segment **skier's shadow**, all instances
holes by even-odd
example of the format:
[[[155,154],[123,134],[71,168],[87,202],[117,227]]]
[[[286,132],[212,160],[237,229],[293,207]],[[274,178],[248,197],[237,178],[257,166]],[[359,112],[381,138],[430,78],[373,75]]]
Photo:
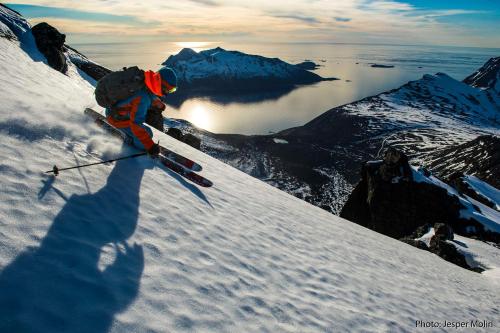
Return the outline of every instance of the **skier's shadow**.
[[[116,314],[125,310],[136,298],[144,265],[143,248],[137,244],[130,246],[125,242],[134,232],[138,221],[139,189],[144,170],[140,162],[133,160],[125,160],[117,162],[108,179],[106,185],[94,194],[74,195],[69,198],[38,247],[27,249],[0,272],[0,332],[108,332]],[[117,254],[113,262],[101,270],[98,265],[101,251],[106,244],[112,244]]]

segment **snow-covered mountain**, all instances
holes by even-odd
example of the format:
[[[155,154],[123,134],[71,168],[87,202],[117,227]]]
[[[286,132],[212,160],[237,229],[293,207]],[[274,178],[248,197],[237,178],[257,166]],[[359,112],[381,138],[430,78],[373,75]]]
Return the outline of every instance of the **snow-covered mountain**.
[[[162,64],[173,68],[177,74],[184,94],[193,93],[193,91],[220,91],[221,87],[225,91],[237,90],[244,91],[265,91],[271,89],[280,89],[301,84],[309,84],[327,80],[298,66],[287,63],[277,58],[267,58],[262,56],[246,54],[238,51],[228,51],[218,47],[216,48],[197,52],[186,47],[176,55],[171,56]]]
[[[498,324],[499,284],[497,272],[500,262],[494,247],[468,239],[459,239],[486,267],[486,273],[478,274],[444,262],[439,258],[341,219],[278,190],[161,133],[154,131],[155,137],[173,149],[200,162],[204,168],[203,174],[215,183],[211,189],[200,189],[155,164],[146,157],[121,161],[116,164],[63,172],[57,179],[42,173],[56,163],[61,166],[93,162],[101,158],[127,154],[133,151],[105,133],[84,117],[82,109],[94,106],[93,87],[69,59],[67,75],[51,69],[31,41],[29,26],[21,17],[1,7],[0,20],[20,41],[0,38],[0,97],[2,104],[0,115],[0,188],[0,331],[5,332],[243,332],[410,331],[431,321],[480,325],[477,331],[487,331]]]
[[[340,144],[347,149],[351,149],[356,157],[356,151],[364,151],[375,155],[383,145],[397,146],[415,159],[435,150],[471,140],[482,134],[500,134],[500,93],[494,89],[477,89],[441,73],[434,75],[425,75],[422,79],[410,82],[395,90],[332,109],[303,126],[282,132],[283,136],[291,141],[300,139],[315,142],[324,148],[333,150]],[[345,129],[339,131],[339,121]]]
[[[498,92],[500,92],[500,57],[496,57],[491,59],[483,66],[478,70],[463,80],[463,82],[470,85],[474,87],[485,89],[494,89]]]

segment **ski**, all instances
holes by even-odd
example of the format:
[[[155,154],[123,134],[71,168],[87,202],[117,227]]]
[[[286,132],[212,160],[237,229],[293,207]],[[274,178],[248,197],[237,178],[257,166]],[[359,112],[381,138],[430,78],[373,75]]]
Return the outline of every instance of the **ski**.
[[[171,170],[187,179],[200,186],[205,187],[210,187],[214,184],[211,181],[193,171],[188,169],[172,160],[169,159],[163,156],[159,156],[158,160],[166,167]]]
[[[114,135],[121,138],[124,142],[130,145],[133,145],[133,139],[125,133],[116,128],[109,124],[104,116],[93,109],[87,108],[84,112],[91,117],[102,127],[109,131]],[[160,151],[161,155],[170,159],[186,168],[195,172],[198,172],[202,170],[202,166],[188,158],[176,153],[169,149],[162,146],[160,146]]]
[[[163,165],[174,172],[200,186],[205,187],[210,187],[214,184],[204,177],[198,174],[193,170],[180,163],[175,160],[170,158],[167,156],[159,155],[157,159]],[[96,124],[107,131],[114,136],[121,138],[126,144],[133,146],[133,140],[130,136],[116,128],[107,122],[104,116],[94,110],[88,108],[83,112],[93,118]],[[178,159],[183,162],[190,161],[195,165],[199,165],[182,156],[172,152],[171,156],[179,156],[183,159]],[[167,148],[163,148],[170,152]],[[200,171],[201,167],[199,167]]]

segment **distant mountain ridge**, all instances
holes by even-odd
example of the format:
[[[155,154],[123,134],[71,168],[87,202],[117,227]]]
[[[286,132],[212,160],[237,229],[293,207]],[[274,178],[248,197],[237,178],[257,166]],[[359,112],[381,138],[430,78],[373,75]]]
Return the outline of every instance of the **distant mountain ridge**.
[[[172,55],[162,64],[173,68],[176,72],[183,91],[202,90],[202,91],[217,90],[232,91],[236,90],[245,91],[263,91],[267,89],[275,89],[297,85],[310,84],[330,79],[326,79],[299,66],[287,63],[277,58],[269,58],[256,55],[252,55],[237,51],[228,51],[218,47],[212,49],[196,52],[189,48],[185,48],[176,55]]]

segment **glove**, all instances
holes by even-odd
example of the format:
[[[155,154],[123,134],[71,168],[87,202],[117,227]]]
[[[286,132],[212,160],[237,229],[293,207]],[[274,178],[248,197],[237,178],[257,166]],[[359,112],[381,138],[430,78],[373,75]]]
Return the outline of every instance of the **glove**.
[[[164,111],[166,107],[165,105],[160,99],[156,98],[156,100],[155,98],[151,104],[151,109],[155,111],[160,113]]]
[[[160,148],[159,144],[155,143],[151,147],[151,148],[147,150],[147,152],[150,156],[154,158],[158,156],[160,152]]]

